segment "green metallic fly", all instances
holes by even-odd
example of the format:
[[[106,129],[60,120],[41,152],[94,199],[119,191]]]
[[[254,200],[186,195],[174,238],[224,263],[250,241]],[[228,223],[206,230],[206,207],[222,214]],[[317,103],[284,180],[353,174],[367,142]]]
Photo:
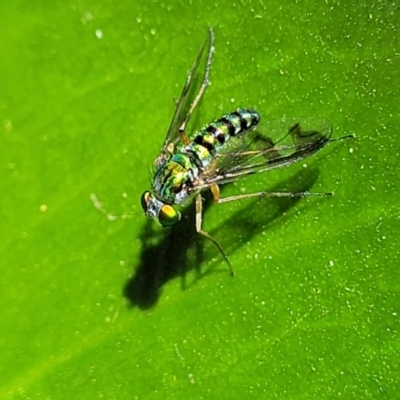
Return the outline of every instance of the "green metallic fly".
[[[195,198],[196,210],[196,231],[213,242],[229,266],[232,276],[234,271],[226,254],[218,242],[202,229],[202,202],[201,191],[210,188],[215,202],[219,204],[248,198],[277,196],[284,197],[329,196],[333,193],[290,192],[260,192],[220,198],[219,185],[233,182],[245,176],[287,166],[314,154],[328,143],[340,139],[353,137],[349,135],[336,139],[331,139],[332,127],[327,120],[311,122],[312,128],[295,120],[286,119],[262,126],[262,130],[271,136],[281,132],[276,141],[261,133],[259,128],[260,116],[258,112],[249,108],[240,108],[212,122],[189,136],[184,131],[193,112],[200,101],[209,83],[209,76],[214,48],[214,32],[210,27],[208,39],[201,48],[192,68],[188,75],[160,153],[154,162],[154,173],[152,179],[152,191],[145,191],[141,197],[141,204],[146,215],[156,220],[164,227],[172,226],[180,220],[181,215],[175,206],[186,206]]]

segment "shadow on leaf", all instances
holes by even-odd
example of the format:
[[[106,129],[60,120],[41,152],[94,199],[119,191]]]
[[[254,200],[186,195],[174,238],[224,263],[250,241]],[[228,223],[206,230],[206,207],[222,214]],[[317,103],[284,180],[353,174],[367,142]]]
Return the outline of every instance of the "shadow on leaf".
[[[201,273],[200,266],[205,258],[204,246],[206,239],[197,234],[195,229],[194,212],[193,205],[185,212],[181,221],[172,228],[166,229],[158,227],[154,221],[147,219],[141,233],[140,238],[142,245],[140,264],[134,268],[134,275],[127,282],[124,288],[124,295],[130,302],[132,306],[136,306],[142,309],[148,309],[156,304],[161,295],[161,291],[163,284],[181,275],[183,289],[185,289],[185,276],[188,271],[195,269],[197,273],[197,279],[216,272],[214,268]],[[221,243],[228,256],[233,254],[256,235],[268,228],[270,230],[274,220],[282,224],[286,212],[303,199],[298,197],[270,197],[265,199],[249,201],[246,207],[239,210],[220,226],[209,233]],[[294,176],[269,190],[292,192],[307,191],[311,189],[318,177],[319,173],[318,169],[310,168],[299,172]],[[203,206],[204,215],[213,201],[209,193],[204,193],[205,200]],[[230,241],[226,246],[222,241],[225,237],[228,241],[233,231],[239,235],[240,240]],[[225,263],[215,246],[210,245],[217,256],[221,257],[221,264]],[[226,269],[227,279],[229,279],[228,267],[224,265]]]

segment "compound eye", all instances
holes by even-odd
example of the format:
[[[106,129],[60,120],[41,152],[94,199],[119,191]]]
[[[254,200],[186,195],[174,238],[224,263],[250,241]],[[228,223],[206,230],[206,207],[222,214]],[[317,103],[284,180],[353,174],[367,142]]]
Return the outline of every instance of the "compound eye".
[[[148,204],[150,199],[151,193],[152,192],[146,191],[142,194],[141,199],[141,205],[145,213],[148,209]]]
[[[172,206],[168,205],[163,205],[159,213],[158,219],[159,219],[160,224],[164,227],[168,227],[173,225],[177,223],[180,219],[180,213],[175,210]]]

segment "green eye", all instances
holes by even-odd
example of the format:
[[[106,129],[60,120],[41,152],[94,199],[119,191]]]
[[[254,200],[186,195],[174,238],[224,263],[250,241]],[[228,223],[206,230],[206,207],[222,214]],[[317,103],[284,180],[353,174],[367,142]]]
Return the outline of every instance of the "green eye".
[[[163,205],[159,213],[159,221],[163,227],[168,227],[173,225],[177,223],[180,219],[180,213],[175,210],[172,206],[168,205]]]
[[[142,194],[141,199],[141,205],[144,211],[147,212],[148,207],[147,207],[151,193],[148,191],[146,191]]]

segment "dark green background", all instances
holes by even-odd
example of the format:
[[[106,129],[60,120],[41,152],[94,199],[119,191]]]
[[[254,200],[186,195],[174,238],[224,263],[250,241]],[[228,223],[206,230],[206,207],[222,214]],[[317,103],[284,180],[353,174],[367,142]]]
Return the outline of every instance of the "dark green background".
[[[0,3],[0,215],[0,399],[149,399],[272,398],[301,399],[398,398],[399,378],[399,182],[400,8],[397,2],[281,1],[222,2],[195,1],[186,6],[183,2],[47,2],[11,1]],[[303,164],[246,179],[225,189],[224,195],[266,189],[334,191],[334,198],[312,198],[295,201],[268,199],[210,206],[205,213],[205,228],[219,240],[229,255],[237,276],[232,280],[215,247],[195,234],[192,207],[176,229],[164,231],[143,217],[138,198],[149,185],[147,172],[159,150],[187,72],[205,38],[208,25],[215,28],[216,50],[209,90],[193,123],[193,129],[240,106],[255,107],[265,120],[293,116],[324,116],[333,122],[336,136],[355,133],[356,140],[333,144]],[[94,207],[90,195],[95,194],[109,213],[129,216],[112,221]]]

